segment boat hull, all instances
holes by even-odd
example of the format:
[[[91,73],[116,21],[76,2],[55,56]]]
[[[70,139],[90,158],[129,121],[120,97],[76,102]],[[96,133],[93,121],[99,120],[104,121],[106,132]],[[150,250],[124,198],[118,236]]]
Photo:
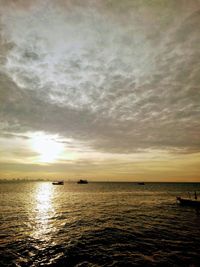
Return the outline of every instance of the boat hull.
[[[64,185],[64,182],[62,181],[58,181],[60,182],[52,182],[53,185]]]
[[[88,184],[88,181],[86,180],[80,180],[76,183],[81,184]]]
[[[182,197],[177,197],[177,201],[178,201],[180,205],[185,206],[189,206],[196,207],[200,208],[200,201],[188,199],[180,198]]]

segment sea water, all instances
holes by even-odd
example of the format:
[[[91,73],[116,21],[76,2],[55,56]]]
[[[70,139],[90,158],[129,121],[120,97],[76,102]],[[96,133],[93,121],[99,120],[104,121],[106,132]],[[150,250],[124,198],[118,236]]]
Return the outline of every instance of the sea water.
[[[141,185],[134,183],[91,183],[80,185],[76,183],[66,183],[62,185],[54,185],[50,182],[16,182],[0,182],[0,266],[112,266],[200,266],[200,215],[197,209],[189,207],[181,207],[176,202],[176,196],[180,195],[188,197],[188,192],[192,194],[196,191],[200,193],[200,183],[148,183]]]

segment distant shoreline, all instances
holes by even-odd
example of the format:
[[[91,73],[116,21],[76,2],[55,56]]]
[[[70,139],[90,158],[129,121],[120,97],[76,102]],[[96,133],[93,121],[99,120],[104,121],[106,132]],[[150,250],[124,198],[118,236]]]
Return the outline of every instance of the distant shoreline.
[[[52,179],[0,179],[0,183],[6,183],[23,182],[51,182],[54,180]],[[194,181],[144,181],[145,184],[156,183],[160,184],[158,183],[179,184],[199,184],[200,182]],[[141,182],[142,181],[105,181],[90,181],[89,179],[89,183],[126,183],[137,184]],[[63,179],[65,183],[76,183],[78,179],[79,178],[72,180],[65,180]]]

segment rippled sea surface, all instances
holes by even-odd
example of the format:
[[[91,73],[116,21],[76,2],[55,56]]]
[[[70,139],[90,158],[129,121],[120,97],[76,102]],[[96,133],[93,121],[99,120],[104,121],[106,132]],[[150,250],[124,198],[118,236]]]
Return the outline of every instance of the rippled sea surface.
[[[81,185],[74,183],[66,183],[62,185],[53,185],[49,182],[1,182],[0,187],[0,266],[124,266],[200,266],[200,214],[193,208],[179,206],[176,202],[176,195],[187,196],[188,191],[192,193],[196,190],[200,194],[200,184],[147,183],[143,186],[132,183],[92,183]]]

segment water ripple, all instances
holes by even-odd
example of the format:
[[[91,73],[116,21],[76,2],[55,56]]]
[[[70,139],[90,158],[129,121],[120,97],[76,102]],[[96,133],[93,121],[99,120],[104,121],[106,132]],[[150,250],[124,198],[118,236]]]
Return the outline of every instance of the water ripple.
[[[145,190],[129,184],[121,184],[120,189],[114,184],[91,184],[83,188],[73,184],[67,184],[62,187],[51,188],[51,184],[33,183],[20,183],[20,187],[16,182],[15,188],[12,184],[1,187],[1,212],[0,231],[1,235],[0,244],[1,251],[0,260],[0,267],[15,266],[21,267],[52,266],[137,266],[199,266],[200,258],[200,217],[194,209],[179,207],[175,202],[175,196],[185,191],[185,187],[181,188],[180,185],[161,185],[157,184],[151,185],[149,189],[145,185]]]

